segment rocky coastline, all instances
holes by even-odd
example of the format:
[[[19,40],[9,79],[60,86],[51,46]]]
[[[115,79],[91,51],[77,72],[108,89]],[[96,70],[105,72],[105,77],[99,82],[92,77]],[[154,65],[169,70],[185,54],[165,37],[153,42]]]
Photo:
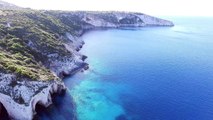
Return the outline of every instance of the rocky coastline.
[[[7,70],[8,66],[6,67],[3,66],[0,70],[0,113],[3,106],[5,108],[10,118],[14,120],[32,120],[37,111],[35,109],[37,104],[47,107],[52,104],[52,100],[51,95],[55,93],[61,94],[60,93],[66,90],[66,86],[64,84],[62,80],[64,76],[71,75],[75,74],[75,73],[84,69],[88,69],[89,65],[84,61],[87,57],[78,52],[82,47],[85,43],[81,40],[81,36],[85,33],[91,30],[98,29],[130,27],[162,26],[171,26],[175,25],[172,22],[154,17],[144,14],[140,13],[120,12],[92,12],[78,11],[74,12],[54,11],[50,11],[20,10],[17,12],[16,10],[12,10],[15,14],[26,17],[26,20],[35,20],[35,26],[41,25],[42,31],[42,36],[47,35],[54,40],[52,41],[48,41],[48,46],[38,43],[41,38],[38,36],[28,37],[24,37],[28,34],[30,34],[38,29],[30,31],[26,30],[17,35],[9,31],[13,27],[15,28],[18,24],[14,23],[16,19],[22,19],[18,17],[19,16],[11,18],[14,14],[10,13],[12,11],[5,10],[1,10],[0,15],[8,19],[0,21],[0,26],[2,23],[2,32],[0,29],[0,39],[7,39],[7,32],[21,39],[26,40],[27,48],[36,53],[36,55],[33,54],[36,62],[38,61],[38,66],[40,65],[42,69],[45,69],[50,76],[54,76],[49,80],[45,80],[46,76],[38,73],[40,76],[35,79],[28,76],[21,75],[17,72],[12,72]],[[57,49],[52,48],[52,44],[57,45]],[[3,52],[2,55],[0,53],[0,58],[5,55]],[[47,22],[45,18],[50,18]],[[0,46],[1,50],[5,48]],[[42,25],[46,26],[44,29]],[[17,29],[20,31],[23,29]],[[41,54],[42,58],[39,57]],[[37,39],[33,39],[37,37]]]

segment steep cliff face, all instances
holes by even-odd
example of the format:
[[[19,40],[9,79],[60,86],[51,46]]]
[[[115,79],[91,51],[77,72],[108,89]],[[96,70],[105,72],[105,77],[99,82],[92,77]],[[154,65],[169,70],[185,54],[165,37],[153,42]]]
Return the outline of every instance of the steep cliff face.
[[[78,28],[82,29],[88,29],[100,27],[101,28],[105,27],[106,28],[110,28],[129,27],[135,27],[154,26],[172,26],[174,25],[171,21],[165,20],[147,15],[146,14],[129,12],[97,12],[92,11],[88,12],[81,11],[77,12],[50,12],[46,11],[46,13],[56,16],[63,21],[70,24],[71,23],[82,23],[80,24],[76,24],[77,26],[75,26],[78,30]],[[84,26],[79,26],[77,25],[82,25]]]
[[[86,57],[78,52],[85,43],[79,38],[85,31],[100,28],[136,27],[153,26],[173,26],[172,22],[160,19],[139,13],[115,12],[82,12],[84,11],[76,12],[52,11],[37,11],[28,9],[16,10],[1,10],[0,11],[0,101],[6,109],[10,117],[17,120],[31,120],[36,112],[35,109],[36,104],[47,106],[51,104],[51,94],[60,92],[66,89],[61,79],[66,75],[70,75],[80,70],[88,67],[88,64],[83,61]]]

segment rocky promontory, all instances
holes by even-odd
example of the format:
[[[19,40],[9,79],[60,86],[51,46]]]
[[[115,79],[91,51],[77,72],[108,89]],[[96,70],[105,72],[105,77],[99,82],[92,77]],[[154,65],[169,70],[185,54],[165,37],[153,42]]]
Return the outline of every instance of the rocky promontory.
[[[78,52],[82,47],[84,43],[80,38],[86,31],[95,29],[110,28],[135,27],[156,26],[173,26],[173,23],[169,21],[153,17],[142,13],[120,12],[93,12],[77,11],[73,12],[63,11],[52,11],[24,9],[0,9],[0,112],[3,107],[5,108],[10,118],[16,120],[32,120],[36,113],[35,109],[37,104],[47,107],[52,103],[51,96],[54,93],[59,93],[67,89],[66,88],[62,80],[64,76],[71,75],[80,70],[88,68],[88,64],[84,62],[86,57]]]

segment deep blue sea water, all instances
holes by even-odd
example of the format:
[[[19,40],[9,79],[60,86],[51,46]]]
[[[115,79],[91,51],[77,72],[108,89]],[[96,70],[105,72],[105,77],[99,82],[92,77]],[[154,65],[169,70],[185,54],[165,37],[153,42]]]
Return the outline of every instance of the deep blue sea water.
[[[56,103],[49,109],[38,113],[42,120],[71,120],[75,119],[82,120],[213,120],[213,22],[213,18],[195,18],[168,18],[175,23],[175,27],[148,27],[135,29],[91,31],[84,35],[83,39],[86,43],[80,52],[88,56],[87,62],[90,64],[90,69],[84,72],[81,72],[64,80],[68,88],[67,93],[63,96],[56,97],[54,101]]]

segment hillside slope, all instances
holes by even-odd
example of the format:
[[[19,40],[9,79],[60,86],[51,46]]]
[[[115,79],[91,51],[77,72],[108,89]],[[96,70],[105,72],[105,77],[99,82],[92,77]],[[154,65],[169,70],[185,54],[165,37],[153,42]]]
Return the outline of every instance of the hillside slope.
[[[11,4],[7,2],[0,0],[0,9],[9,9],[7,10],[11,9],[9,10],[14,9],[18,10],[16,9],[22,9],[22,8],[17,6],[13,4]]]

